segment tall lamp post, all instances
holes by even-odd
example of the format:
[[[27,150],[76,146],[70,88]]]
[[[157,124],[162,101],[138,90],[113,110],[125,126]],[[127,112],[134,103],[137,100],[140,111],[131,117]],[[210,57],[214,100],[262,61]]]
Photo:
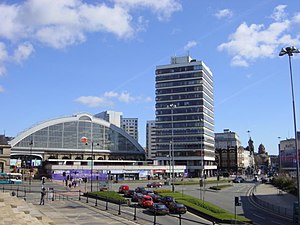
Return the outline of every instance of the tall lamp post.
[[[29,174],[30,175],[29,180],[29,185],[31,186],[32,173],[31,175],[32,171],[32,153],[33,141],[31,140],[29,144],[30,146],[30,158],[29,162],[30,160]]]
[[[175,192],[174,177],[175,176],[174,171],[174,163],[175,165],[174,158],[174,139],[173,122],[173,111],[175,107],[176,109],[176,105],[175,104],[171,104],[167,106],[171,109],[171,151],[172,155],[171,153],[172,165],[172,192]]]
[[[91,165],[90,174],[90,178],[91,184],[90,182],[91,188],[91,193],[93,190],[93,179],[92,181],[93,173],[93,165],[94,153],[93,151],[94,147],[94,143],[95,142],[91,141],[91,163],[90,161]],[[81,140],[81,142],[85,144],[86,145],[88,145],[89,144],[88,139],[87,137],[82,137]],[[99,145],[98,143],[97,145]]]
[[[296,117],[296,113],[294,96],[293,77],[292,69],[291,56],[296,53],[300,53],[300,50],[296,48],[293,46],[290,47],[282,48],[279,54],[279,56],[281,56],[288,55],[289,61],[290,79],[291,83],[292,101],[293,112],[294,128],[295,141],[296,155],[296,162],[297,164],[296,169],[297,179],[298,199],[298,224],[300,224],[300,200],[300,192],[299,173],[299,153],[297,141],[297,132]]]

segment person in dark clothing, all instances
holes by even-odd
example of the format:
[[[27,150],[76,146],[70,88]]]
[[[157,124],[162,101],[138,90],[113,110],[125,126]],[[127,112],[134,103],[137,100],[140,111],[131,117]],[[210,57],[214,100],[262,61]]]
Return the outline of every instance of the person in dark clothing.
[[[41,194],[40,205],[43,204],[44,205],[45,200],[46,192],[45,188],[42,188]]]

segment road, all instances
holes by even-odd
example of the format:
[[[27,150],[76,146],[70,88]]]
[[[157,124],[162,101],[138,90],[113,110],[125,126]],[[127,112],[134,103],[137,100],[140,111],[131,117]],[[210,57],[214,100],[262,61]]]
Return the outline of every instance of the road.
[[[277,215],[264,210],[254,203],[248,195],[248,191],[253,187],[254,183],[250,182],[242,183],[234,184],[230,187],[217,191],[210,190],[207,185],[206,187],[204,196],[204,200],[219,206],[224,209],[233,213],[234,213],[234,197],[237,196],[241,198],[242,206],[235,207],[238,215],[244,216],[252,220],[254,224],[263,225],[276,224],[274,225],[284,224],[289,225],[293,223]],[[181,185],[179,186],[174,186],[176,191],[193,196],[197,198],[202,198],[203,189],[200,189],[199,185]],[[137,222],[141,224],[153,224],[154,216],[150,214],[144,208],[137,207],[136,212]],[[211,224],[211,222],[187,212],[183,217],[182,224],[188,225],[205,224]],[[177,215],[172,215],[170,216],[157,216],[156,220],[156,224],[179,224],[179,219]],[[35,201],[39,201],[39,194],[41,187],[41,182],[33,182],[30,189],[36,194],[27,194],[27,198],[36,198]],[[131,220],[134,218],[134,207],[122,206],[121,205],[120,216],[125,217]],[[45,186],[46,188],[50,187],[54,188],[57,192],[66,192],[66,187],[59,183],[46,182]],[[98,201],[95,207],[95,200],[89,200],[88,205],[99,210],[105,210],[105,202]],[[118,214],[119,209],[118,205],[109,203],[108,211],[114,214]],[[148,181],[143,182],[129,183],[130,188],[134,189],[139,186],[145,187]],[[121,184],[115,183],[111,184],[111,190],[117,191]],[[74,200],[78,202],[78,194],[74,192]],[[87,204],[86,199],[82,198],[80,203]],[[171,189],[171,186],[163,186],[162,189]],[[94,184],[95,188],[98,185]],[[20,190],[23,188],[21,185]],[[183,220],[187,219],[191,221]],[[196,221],[198,222],[190,222],[192,221]]]

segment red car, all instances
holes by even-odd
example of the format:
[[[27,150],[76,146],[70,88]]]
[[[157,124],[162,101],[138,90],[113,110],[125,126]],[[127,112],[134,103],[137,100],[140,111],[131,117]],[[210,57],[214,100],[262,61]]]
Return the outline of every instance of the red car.
[[[162,187],[162,184],[158,182],[154,182],[147,184],[148,189],[149,188],[153,188]]]
[[[121,185],[119,188],[119,193],[123,194],[127,191],[129,190],[129,186],[127,185]]]
[[[146,208],[147,207],[153,206],[154,203],[152,197],[147,195],[144,195],[142,198],[138,199],[138,204],[141,206]]]

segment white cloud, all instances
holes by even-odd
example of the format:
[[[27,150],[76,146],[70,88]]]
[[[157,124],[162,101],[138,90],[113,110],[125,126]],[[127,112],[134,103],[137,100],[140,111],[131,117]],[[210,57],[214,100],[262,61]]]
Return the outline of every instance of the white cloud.
[[[0,42],[0,76],[4,75],[6,73],[6,69],[4,65],[5,63],[8,59],[8,55],[5,44],[2,42]]]
[[[0,85],[0,93],[1,93],[5,91],[3,87],[3,86]]]
[[[213,14],[219,19],[227,18],[231,18],[233,16],[233,12],[229,9],[221,9],[223,10],[219,10],[217,13]]]
[[[165,20],[169,19],[174,12],[182,10],[182,7],[178,0],[150,0],[152,1],[146,0],[115,0],[116,3],[122,7],[129,8],[137,8],[139,7],[144,8],[148,8],[154,12],[155,13],[156,13],[159,20]]]
[[[197,42],[195,41],[190,41],[184,46],[184,50],[187,51],[192,48],[193,48],[197,46]]]
[[[298,13],[293,17],[292,21],[297,24],[299,25],[300,23],[300,13]]]
[[[112,98],[113,97],[117,97],[118,95],[118,93],[113,91],[108,91],[110,92],[105,92],[104,95],[106,97]]]
[[[131,102],[135,101],[135,98],[131,96],[130,95],[130,94],[126,92],[121,92],[123,93],[120,93],[118,98],[120,102],[128,103]]]
[[[159,20],[169,19],[174,12],[182,10],[182,7],[178,0],[111,0],[106,3],[102,3],[98,1],[88,1],[92,3],[81,0],[24,0],[14,4],[9,4],[7,0],[0,4],[0,19],[1,23],[0,30],[0,38],[11,42],[10,49],[15,53],[9,56],[5,49],[0,47],[0,76],[6,73],[5,63],[8,61],[15,61],[20,62],[26,60],[34,50],[33,44],[27,44],[37,42],[53,48],[61,49],[66,47],[84,42],[87,38],[87,34],[92,33],[107,33],[115,35],[118,38],[133,38],[137,32],[145,31],[148,24],[148,20],[138,15],[136,19],[132,11],[140,9],[147,9],[151,11],[157,16]],[[27,43],[25,45],[20,43]]]
[[[181,10],[181,4],[175,0],[154,0],[150,1],[142,0],[113,0],[110,5],[103,3],[98,3],[90,4],[86,3],[81,0],[61,0],[57,1],[49,0],[28,0],[19,4],[9,5],[4,3],[0,4],[0,19],[1,23],[0,32],[0,36],[9,40],[18,40],[24,38],[33,39],[52,47],[57,48],[62,48],[85,41],[87,33],[94,32],[98,32],[111,33],[120,38],[127,38],[133,36],[134,33],[145,29],[147,23],[145,19],[140,17],[134,18],[130,14],[133,9],[137,8],[144,8],[152,10],[157,15],[159,19],[169,18],[175,12]],[[134,19],[136,20],[136,31],[132,23]]]
[[[25,30],[24,23],[23,25],[21,20],[20,22],[18,16],[20,12],[20,7],[16,5],[7,5],[2,3],[1,5],[0,3],[0,19],[1,23],[0,30],[0,37],[2,37],[13,41],[24,36]]]
[[[31,55],[34,50],[33,46],[29,43],[24,43],[20,45],[19,45],[15,51],[14,52],[13,59],[18,63],[20,63],[25,60]]]
[[[112,91],[108,91],[103,94],[103,96],[82,96],[76,99],[75,101],[87,106],[92,107],[111,107],[115,105],[117,103],[113,101],[116,101],[127,104],[132,103],[145,103],[152,102],[152,98],[150,97],[145,97],[139,96],[135,97],[133,96],[129,93],[124,91],[125,92],[120,92],[120,93]]]
[[[278,54],[278,49],[280,49],[280,46],[291,45],[298,45],[300,42],[300,37],[299,32],[293,37],[286,32],[290,31],[292,21],[288,20],[283,20],[285,21],[271,23],[268,27],[262,24],[255,24],[247,25],[245,22],[240,25],[233,34],[230,35],[228,42],[220,44],[217,49],[220,51],[227,51],[232,57],[231,64],[235,66],[242,66],[247,67],[249,63],[259,58],[271,58]]]
[[[287,5],[278,5],[278,6],[274,8],[273,13],[271,16],[271,18],[275,20],[276,21],[280,21],[284,20],[287,16],[287,15],[285,11],[285,7],[286,9]]]
[[[113,103],[104,98],[95,96],[82,96],[76,99],[75,100],[75,101],[80,103],[84,105],[86,105],[90,107],[103,107],[112,106],[113,104]]]

